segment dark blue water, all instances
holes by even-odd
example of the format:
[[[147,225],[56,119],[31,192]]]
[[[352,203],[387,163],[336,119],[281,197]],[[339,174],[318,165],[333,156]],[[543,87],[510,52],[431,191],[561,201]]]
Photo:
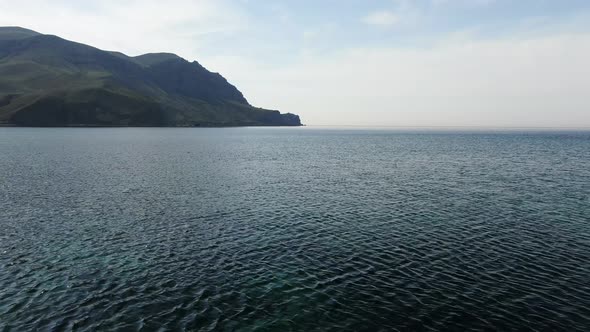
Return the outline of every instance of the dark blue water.
[[[590,132],[420,132],[373,130],[332,130],[307,128],[165,129],[58,129],[0,128],[0,331],[57,330],[222,330],[298,331],[455,330],[471,329],[584,331],[590,329]]]

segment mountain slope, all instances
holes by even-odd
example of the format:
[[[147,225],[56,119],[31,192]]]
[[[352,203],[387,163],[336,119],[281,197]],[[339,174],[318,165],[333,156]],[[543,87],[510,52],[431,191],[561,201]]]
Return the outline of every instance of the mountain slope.
[[[18,27],[1,27],[0,30],[0,40],[6,40],[19,39],[31,37],[36,35],[40,34],[36,32],[31,30]]]
[[[171,53],[154,53],[131,58],[121,53],[103,51],[90,46],[65,40],[55,36],[39,34],[30,30],[12,27],[0,28],[0,124],[28,126],[223,126],[266,125],[297,126],[301,124],[298,116],[254,107],[249,104],[240,91],[219,74],[210,72],[197,62],[189,62]]]

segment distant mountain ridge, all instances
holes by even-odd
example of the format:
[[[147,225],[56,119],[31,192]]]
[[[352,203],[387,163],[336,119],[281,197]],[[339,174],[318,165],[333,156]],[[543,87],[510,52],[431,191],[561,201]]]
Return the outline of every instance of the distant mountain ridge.
[[[0,124],[23,126],[301,126],[298,115],[252,107],[238,89],[217,73],[212,73],[195,61],[190,62],[172,53],[153,53],[130,57],[122,53],[105,51],[86,45],[70,41],[51,35],[44,35],[31,30],[17,27],[0,27]]]

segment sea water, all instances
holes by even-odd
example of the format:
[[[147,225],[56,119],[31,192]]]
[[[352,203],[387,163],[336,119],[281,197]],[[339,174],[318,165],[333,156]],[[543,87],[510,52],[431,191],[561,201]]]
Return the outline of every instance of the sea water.
[[[590,132],[363,129],[307,128],[0,128],[0,330],[177,330],[311,331],[442,330],[487,329],[506,330],[590,330]]]

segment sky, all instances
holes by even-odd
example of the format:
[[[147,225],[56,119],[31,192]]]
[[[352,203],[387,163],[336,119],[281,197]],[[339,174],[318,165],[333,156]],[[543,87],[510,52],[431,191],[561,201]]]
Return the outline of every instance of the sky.
[[[171,52],[191,61],[196,60],[210,70],[221,74],[240,89],[252,105],[299,114],[306,125],[534,127],[590,127],[590,0],[232,0],[52,0],[0,0],[0,26],[20,26],[109,50],[117,50],[132,56],[150,52]]]

